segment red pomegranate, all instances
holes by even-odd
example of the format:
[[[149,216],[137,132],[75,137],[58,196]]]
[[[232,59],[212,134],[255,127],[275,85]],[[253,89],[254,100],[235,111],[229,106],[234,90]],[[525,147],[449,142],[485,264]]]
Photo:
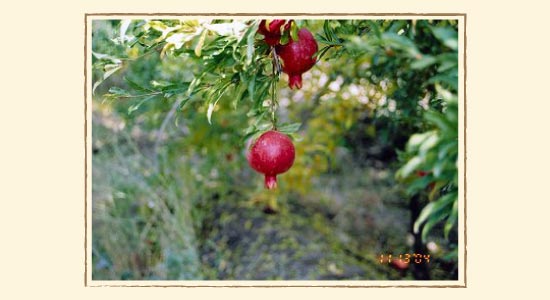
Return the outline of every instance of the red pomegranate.
[[[289,77],[289,86],[292,90],[295,87],[299,89],[302,87],[302,74],[312,68],[316,62],[316,58],[312,56],[317,52],[318,48],[317,42],[311,33],[307,29],[303,28],[298,31],[298,41],[290,40],[288,44],[276,46],[276,51],[282,61],[283,72],[287,73]]]
[[[419,177],[423,177],[429,174],[431,172],[422,170],[418,170],[417,169],[416,174]]]
[[[277,131],[270,130],[264,133],[254,142],[249,151],[247,151],[246,156],[250,166],[256,171],[265,175],[265,185],[267,189],[272,189],[277,187],[277,182],[276,175],[286,172],[293,164],[295,157],[295,148],[290,138],[286,135]]]
[[[409,267],[409,263],[405,262],[400,259],[393,259],[391,262],[392,267],[393,267],[398,270],[404,270],[408,268]]]
[[[265,41],[268,45],[273,46],[278,45],[283,32],[289,30],[292,20],[289,21],[280,19],[271,20],[268,25],[266,20],[262,20],[259,25],[257,32],[263,35]]]

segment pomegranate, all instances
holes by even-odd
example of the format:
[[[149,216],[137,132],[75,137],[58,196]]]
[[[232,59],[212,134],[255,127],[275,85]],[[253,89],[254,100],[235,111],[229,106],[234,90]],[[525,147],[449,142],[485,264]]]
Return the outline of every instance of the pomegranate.
[[[400,259],[394,259],[391,261],[391,265],[396,269],[399,270],[404,270],[408,268],[409,267],[409,263],[405,262]]]
[[[272,189],[277,187],[277,182],[276,175],[286,172],[293,164],[295,157],[295,148],[290,138],[286,135],[277,131],[272,130],[264,133],[254,142],[249,151],[247,151],[246,156],[250,166],[256,171],[265,175],[265,187],[268,189]]]
[[[416,174],[419,177],[423,177],[429,174],[431,172],[422,170],[418,170],[417,169]]]
[[[291,25],[292,20],[289,21],[280,19],[274,19],[276,20],[271,20],[268,25],[266,20],[262,20],[259,25],[257,32],[264,35],[264,39],[267,44],[271,46],[278,45],[281,37],[284,32],[289,30]]]
[[[289,77],[289,86],[292,90],[295,87],[299,89],[302,87],[302,74],[312,68],[316,62],[316,58],[312,56],[317,52],[318,48],[317,42],[311,33],[307,29],[303,28],[298,31],[298,41],[290,40],[287,44],[276,46],[276,51],[282,61],[283,72],[287,73]]]

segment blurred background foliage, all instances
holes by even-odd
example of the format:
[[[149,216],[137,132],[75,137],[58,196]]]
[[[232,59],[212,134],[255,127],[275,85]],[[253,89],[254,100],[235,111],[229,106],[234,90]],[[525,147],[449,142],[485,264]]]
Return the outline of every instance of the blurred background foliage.
[[[454,20],[296,20],[297,26],[308,28],[317,38],[319,62],[303,76],[303,89],[289,90],[286,74],[279,79],[273,75],[271,51],[256,32],[259,20],[93,20],[92,33],[93,96],[92,111],[92,279],[164,279],[360,279],[364,280],[431,279],[458,279],[457,229],[458,211],[458,22]],[[277,103],[277,127],[291,135],[296,147],[296,162],[288,172],[279,176],[279,189],[264,190],[263,177],[249,168],[244,155],[247,141],[270,128],[270,101]],[[410,264],[404,268],[379,260],[382,254],[431,254],[430,263]]]

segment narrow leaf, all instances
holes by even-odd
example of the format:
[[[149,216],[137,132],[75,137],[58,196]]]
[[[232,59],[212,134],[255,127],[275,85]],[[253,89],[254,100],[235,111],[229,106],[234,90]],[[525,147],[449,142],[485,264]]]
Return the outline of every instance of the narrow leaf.
[[[456,222],[458,218],[458,198],[455,198],[451,212],[450,216],[449,217],[446,222],[444,229],[444,235],[447,240],[451,230]]]
[[[211,122],[211,118],[213,111],[215,107],[215,103],[210,103],[208,107],[207,114],[208,123],[211,125],[212,124]]]
[[[421,212],[414,224],[413,229],[415,233],[417,233],[421,224],[425,222],[427,219],[445,209],[454,199],[456,193],[450,193],[452,194],[447,194],[438,199],[437,201],[427,204]]]
[[[250,65],[252,62],[255,50],[254,44],[255,32],[251,32],[253,33],[249,33],[247,37],[247,56],[246,65]]]
[[[420,70],[432,65],[437,62],[437,59],[435,57],[427,55],[425,55],[422,57],[412,62],[410,66],[411,66],[412,69]]]
[[[290,35],[293,41],[298,41],[299,37],[298,36],[298,29],[299,29],[296,23],[295,22],[291,22]]]
[[[286,134],[290,134],[298,131],[301,125],[301,123],[294,123],[290,124],[285,124],[277,128],[277,130],[281,132]]]
[[[194,50],[194,54],[195,53],[197,57],[200,57],[202,52],[202,50],[205,40],[208,30],[203,30],[203,31]]]

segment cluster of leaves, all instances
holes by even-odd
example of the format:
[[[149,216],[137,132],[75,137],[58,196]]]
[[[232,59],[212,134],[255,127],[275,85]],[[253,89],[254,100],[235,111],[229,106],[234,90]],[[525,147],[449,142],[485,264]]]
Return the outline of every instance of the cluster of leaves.
[[[445,50],[438,54],[410,53],[419,57],[410,64],[411,69],[421,72],[427,70],[431,76],[423,83],[423,87],[428,87],[431,92],[431,106],[420,114],[426,129],[421,133],[413,134],[409,139],[404,152],[399,154],[403,165],[395,175],[408,183],[407,194],[412,195],[427,192],[428,204],[423,208],[414,225],[414,232],[422,230],[421,239],[425,240],[432,229],[438,224],[445,221],[444,234],[447,239],[458,218],[458,132],[459,128],[458,109],[458,36],[455,27],[448,26],[429,26],[433,40],[438,42],[439,47]],[[419,45],[418,52],[429,45]]]
[[[269,89],[278,83],[279,75],[274,70],[272,53],[267,45],[260,40],[261,36],[257,35],[258,20],[243,21],[239,20],[157,20],[145,21],[141,20],[121,23],[121,37],[114,41],[125,45],[130,49],[137,48],[145,55],[149,53],[157,53],[161,59],[169,55],[174,58],[185,56],[194,58],[200,63],[192,65],[194,77],[180,81],[162,81],[154,78],[147,83],[140,83],[125,77],[127,88],[113,87],[103,96],[105,100],[139,99],[129,106],[128,113],[131,114],[151,99],[165,99],[174,103],[173,108],[180,110],[191,100],[199,102],[205,107],[207,120],[211,124],[213,114],[220,99],[227,99],[235,109],[240,103],[249,107],[247,116],[253,120],[248,128],[243,129],[243,135],[245,139],[259,134],[275,125],[269,122],[273,109],[271,103],[276,100],[275,89]],[[123,60],[108,54],[94,53],[94,67],[104,72],[95,78],[94,89],[115,72],[123,68]],[[290,134],[297,131],[299,124],[283,124],[277,129]],[[297,29],[286,33],[287,38]]]
[[[408,183],[407,194],[412,195],[426,192],[429,202],[424,208],[414,224],[414,231],[418,233],[422,225],[422,239],[426,240],[428,233],[439,223],[445,220],[444,233],[446,239],[453,228],[458,218],[458,174],[457,170],[458,156],[458,105],[457,96],[442,88],[438,87],[439,93],[444,102],[445,109],[443,113],[431,110],[425,113],[425,118],[428,123],[434,126],[432,130],[412,135],[407,144],[405,151],[401,154],[404,164],[395,175]]]
[[[457,167],[458,151],[458,45],[457,22],[453,20],[326,20],[323,25],[323,34],[316,34],[317,39],[326,46],[320,48],[319,56],[328,60],[346,57],[357,61],[366,58],[367,68],[361,69],[354,74],[358,78],[366,78],[371,84],[385,84],[385,95],[391,100],[373,110],[375,116],[369,116],[373,123],[366,128],[378,128],[377,124],[383,124],[383,132],[376,132],[380,136],[395,139],[388,144],[399,147],[398,139],[405,137],[407,141],[404,151],[396,151],[403,165],[396,174],[397,178],[408,184],[407,193],[410,197],[427,191],[428,203],[420,214],[414,225],[414,231],[419,232],[422,228],[422,236],[424,240],[437,223],[445,221],[444,234],[447,238],[456,223],[458,214],[458,171]],[[390,102],[396,106],[391,109],[387,109]]]

